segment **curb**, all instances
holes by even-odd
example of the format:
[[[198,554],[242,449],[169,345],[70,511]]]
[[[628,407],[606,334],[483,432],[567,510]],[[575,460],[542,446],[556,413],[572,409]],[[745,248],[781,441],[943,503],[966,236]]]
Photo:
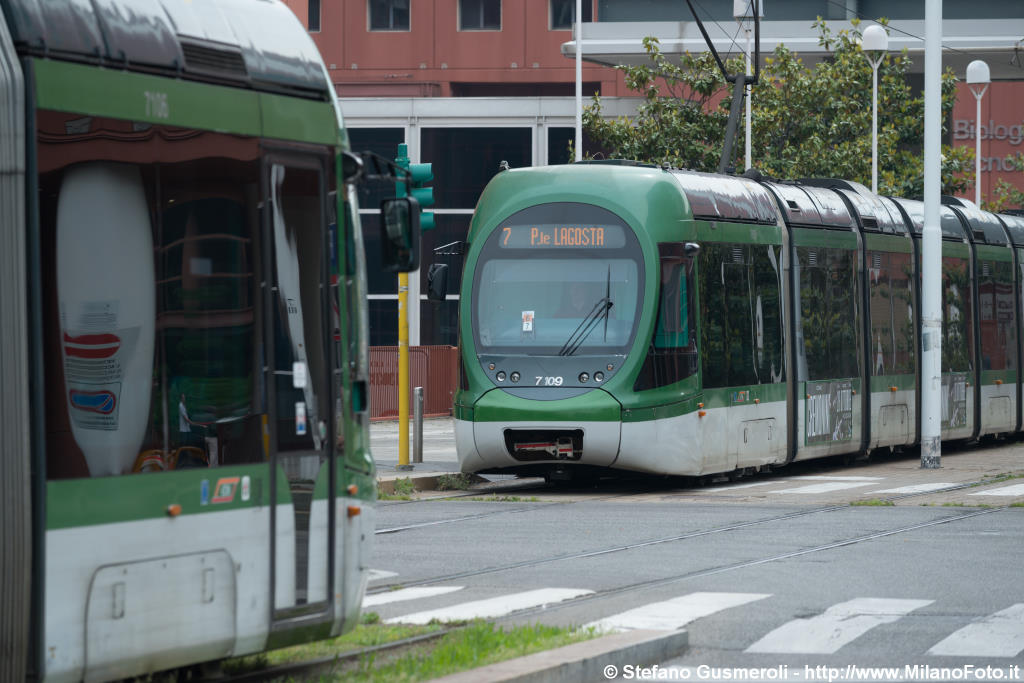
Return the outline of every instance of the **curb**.
[[[680,656],[688,647],[688,631],[632,630],[558,648],[435,679],[433,683],[476,683],[480,681],[511,683],[576,683],[580,681],[598,681],[616,679],[624,666],[648,666]]]

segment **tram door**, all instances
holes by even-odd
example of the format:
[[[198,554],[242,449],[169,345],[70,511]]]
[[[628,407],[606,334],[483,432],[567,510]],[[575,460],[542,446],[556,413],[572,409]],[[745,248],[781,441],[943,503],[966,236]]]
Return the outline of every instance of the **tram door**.
[[[326,235],[324,173],[320,159],[271,158],[266,165],[264,182],[269,200],[264,207],[266,236],[263,257],[266,274],[267,357],[264,363],[268,380],[269,448],[273,472],[271,578],[275,621],[298,618],[329,618],[330,562],[334,523],[330,501],[333,497],[332,459],[329,455],[332,401],[328,379],[332,374],[327,339]]]

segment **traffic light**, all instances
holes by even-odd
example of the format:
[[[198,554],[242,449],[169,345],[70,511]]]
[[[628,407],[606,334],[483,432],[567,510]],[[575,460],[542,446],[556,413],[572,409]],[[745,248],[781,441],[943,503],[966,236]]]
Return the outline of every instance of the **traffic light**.
[[[425,185],[433,180],[432,163],[419,163],[410,165],[412,188],[409,194],[418,201],[421,210],[420,219],[421,232],[432,230],[435,226],[434,213],[422,210],[427,207],[433,206],[435,201],[433,188]]]
[[[398,146],[398,155],[395,163],[400,167],[409,171],[408,188],[405,182],[398,182],[396,194],[398,198],[409,196],[417,200],[420,210],[420,231],[428,231],[435,227],[434,213],[422,210],[434,204],[433,188],[425,185],[433,180],[432,163],[411,164],[408,157],[407,145],[403,143]]]

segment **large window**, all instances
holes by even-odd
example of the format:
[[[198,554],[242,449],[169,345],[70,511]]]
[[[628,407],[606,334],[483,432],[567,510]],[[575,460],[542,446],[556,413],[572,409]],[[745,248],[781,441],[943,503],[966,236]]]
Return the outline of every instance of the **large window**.
[[[369,0],[369,30],[374,31],[408,31],[410,27],[410,0]]]
[[[505,160],[513,169],[532,165],[532,130],[527,128],[426,128],[422,129],[421,159],[433,163],[433,183],[436,208],[473,209],[488,181],[501,170],[500,163]]]
[[[867,255],[870,327],[869,356],[872,376],[902,374],[913,374],[915,370],[915,342],[914,329],[912,256],[908,253],[896,253],[869,251]]]
[[[686,252],[684,245],[680,243],[664,243],[658,245],[660,262],[659,300],[655,331],[644,363],[634,385],[634,390],[639,391],[665,386],[675,383],[693,375],[697,369],[697,343],[694,326],[694,310],[693,260]]]
[[[575,22],[576,0],[550,0],[550,26],[552,30],[570,30]],[[582,5],[582,22],[592,22],[592,0],[583,0]]]
[[[48,478],[92,477],[267,461],[269,454],[264,436],[271,425],[271,449],[321,451],[330,428],[332,357],[328,352],[326,273],[326,157],[300,155],[270,165],[255,138],[40,111],[37,119],[44,303],[47,471]],[[262,202],[263,187],[270,187],[270,202]]]
[[[783,338],[781,308],[781,248],[773,245],[702,243],[698,268],[700,293],[701,327],[700,352],[704,387],[709,388],[776,383],[784,381]]]
[[[636,328],[639,296],[642,291],[641,254],[636,236],[616,215],[588,204],[562,203],[534,206],[514,214],[491,233],[481,253],[474,278],[473,327],[480,353],[509,353],[535,355],[562,355],[627,352]]]
[[[972,372],[974,368],[974,347],[972,301],[969,262],[967,258],[944,256],[942,265],[943,287],[943,310],[942,373]]]
[[[979,315],[982,370],[1010,370],[1016,368],[1016,325],[1014,299],[1013,267],[1010,261],[985,261],[979,261],[977,277],[979,294]]]
[[[501,0],[459,0],[459,30],[501,30]]]
[[[823,247],[797,247],[799,294],[800,334],[803,340],[802,347],[798,348],[800,380],[807,381],[853,378],[860,376],[861,356],[861,325],[855,264],[856,251]]]

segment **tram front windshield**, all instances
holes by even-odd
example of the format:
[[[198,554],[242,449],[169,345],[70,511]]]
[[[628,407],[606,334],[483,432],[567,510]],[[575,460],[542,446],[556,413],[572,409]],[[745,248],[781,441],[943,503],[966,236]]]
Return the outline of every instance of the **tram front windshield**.
[[[508,355],[561,355],[626,354],[635,331],[642,288],[641,252],[634,233],[614,214],[590,205],[559,203],[529,208],[504,221],[487,239],[476,271],[473,308],[477,353]]]

